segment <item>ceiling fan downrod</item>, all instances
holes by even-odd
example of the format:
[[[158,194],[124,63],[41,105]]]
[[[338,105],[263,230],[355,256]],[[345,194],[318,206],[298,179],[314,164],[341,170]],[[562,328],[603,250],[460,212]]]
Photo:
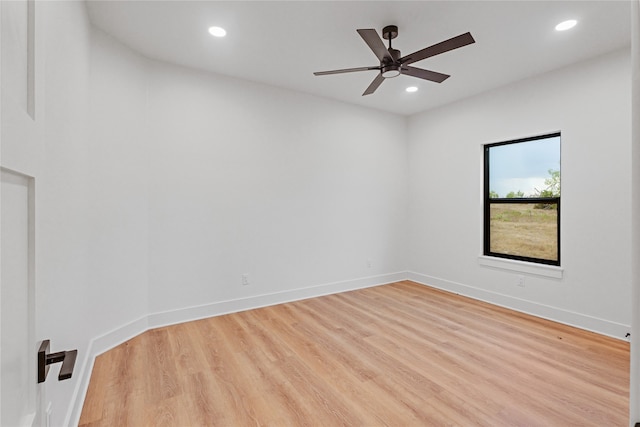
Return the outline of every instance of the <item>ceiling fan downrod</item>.
[[[391,78],[396,77],[401,74],[401,66],[398,62],[401,56],[400,51],[392,48],[392,40],[398,36],[398,27],[394,25],[390,25],[383,28],[382,32],[383,38],[388,40],[388,50],[391,57],[391,62],[387,61],[381,61],[381,73],[384,78]]]

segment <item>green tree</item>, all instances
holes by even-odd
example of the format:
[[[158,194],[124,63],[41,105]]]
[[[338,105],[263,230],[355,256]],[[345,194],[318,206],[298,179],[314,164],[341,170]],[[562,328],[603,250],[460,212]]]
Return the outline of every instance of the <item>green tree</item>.
[[[536,189],[535,197],[546,198],[556,197],[560,197],[560,171],[558,170],[549,169],[548,172],[550,177],[545,179],[544,183],[546,187],[545,189],[541,190]],[[534,208],[541,209],[556,209],[558,205],[554,204],[547,204],[541,203],[535,205]]]
[[[522,198],[524,197],[524,193],[523,192],[519,190],[518,192],[510,191],[506,196],[506,198]]]
[[[496,192],[492,190],[490,190],[489,198],[499,198],[499,194]]]
[[[546,186],[546,190],[551,191],[552,197],[560,197],[560,171],[558,170],[549,169],[548,172],[551,176],[544,181]]]
[[[546,187],[542,190],[534,189],[536,190],[535,197],[560,197],[560,171],[558,170],[549,169],[548,172],[550,177],[545,179],[544,183]]]

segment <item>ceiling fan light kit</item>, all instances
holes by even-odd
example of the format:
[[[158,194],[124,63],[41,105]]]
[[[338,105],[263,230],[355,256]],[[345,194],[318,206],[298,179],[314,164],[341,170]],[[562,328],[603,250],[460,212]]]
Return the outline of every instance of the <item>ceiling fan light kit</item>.
[[[391,65],[386,66],[381,69],[381,73],[384,78],[391,78],[396,77],[401,74],[400,66],[395,64],[391,64]]]
[[[317,76],[363,71],[378,70],[378,74],[363,94],[363,96],[371,94],[380,86],[385,79],[397,77],[402,74],[438,83],[442,82],[451,76],[445,74],[410,66],[409,64],[474,43],[475,41],[469,32],[444,41],[402,57],[400,50],[392,48],[392,40],[398,36],[398,27],[394,25],[388,25],[383,28],[382,37],[389,42],[387,47],[374,29],[357,29],[358,33],[380,61],[380,66],[363,67],[317,72],[313,74]]]

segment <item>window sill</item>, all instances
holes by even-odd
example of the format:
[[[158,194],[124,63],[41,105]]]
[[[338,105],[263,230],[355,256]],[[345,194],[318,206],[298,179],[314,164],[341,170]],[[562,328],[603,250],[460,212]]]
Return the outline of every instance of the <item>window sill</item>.
[[[483,266],[522,273],[557,279],[562,279],[563,275],[563,268],[555,266],[505,259],[480,255],[478,259],[479,264]]]

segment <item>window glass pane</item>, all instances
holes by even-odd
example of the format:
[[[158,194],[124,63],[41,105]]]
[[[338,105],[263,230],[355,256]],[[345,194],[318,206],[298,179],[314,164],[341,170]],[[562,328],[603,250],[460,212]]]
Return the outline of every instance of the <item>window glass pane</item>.
[[[504,145],[490,146],[489,167],[490,172],[489,181],[490,198],[531,197],[551,197],[560,195],[560,136],[555,136],[547,138]]]
[[[553,204],[515,203],[491,203],[490,208],[490,252],[508,255],[542,259],[553,261],[558,261],[557,235],[558,231],[557,205]]]

